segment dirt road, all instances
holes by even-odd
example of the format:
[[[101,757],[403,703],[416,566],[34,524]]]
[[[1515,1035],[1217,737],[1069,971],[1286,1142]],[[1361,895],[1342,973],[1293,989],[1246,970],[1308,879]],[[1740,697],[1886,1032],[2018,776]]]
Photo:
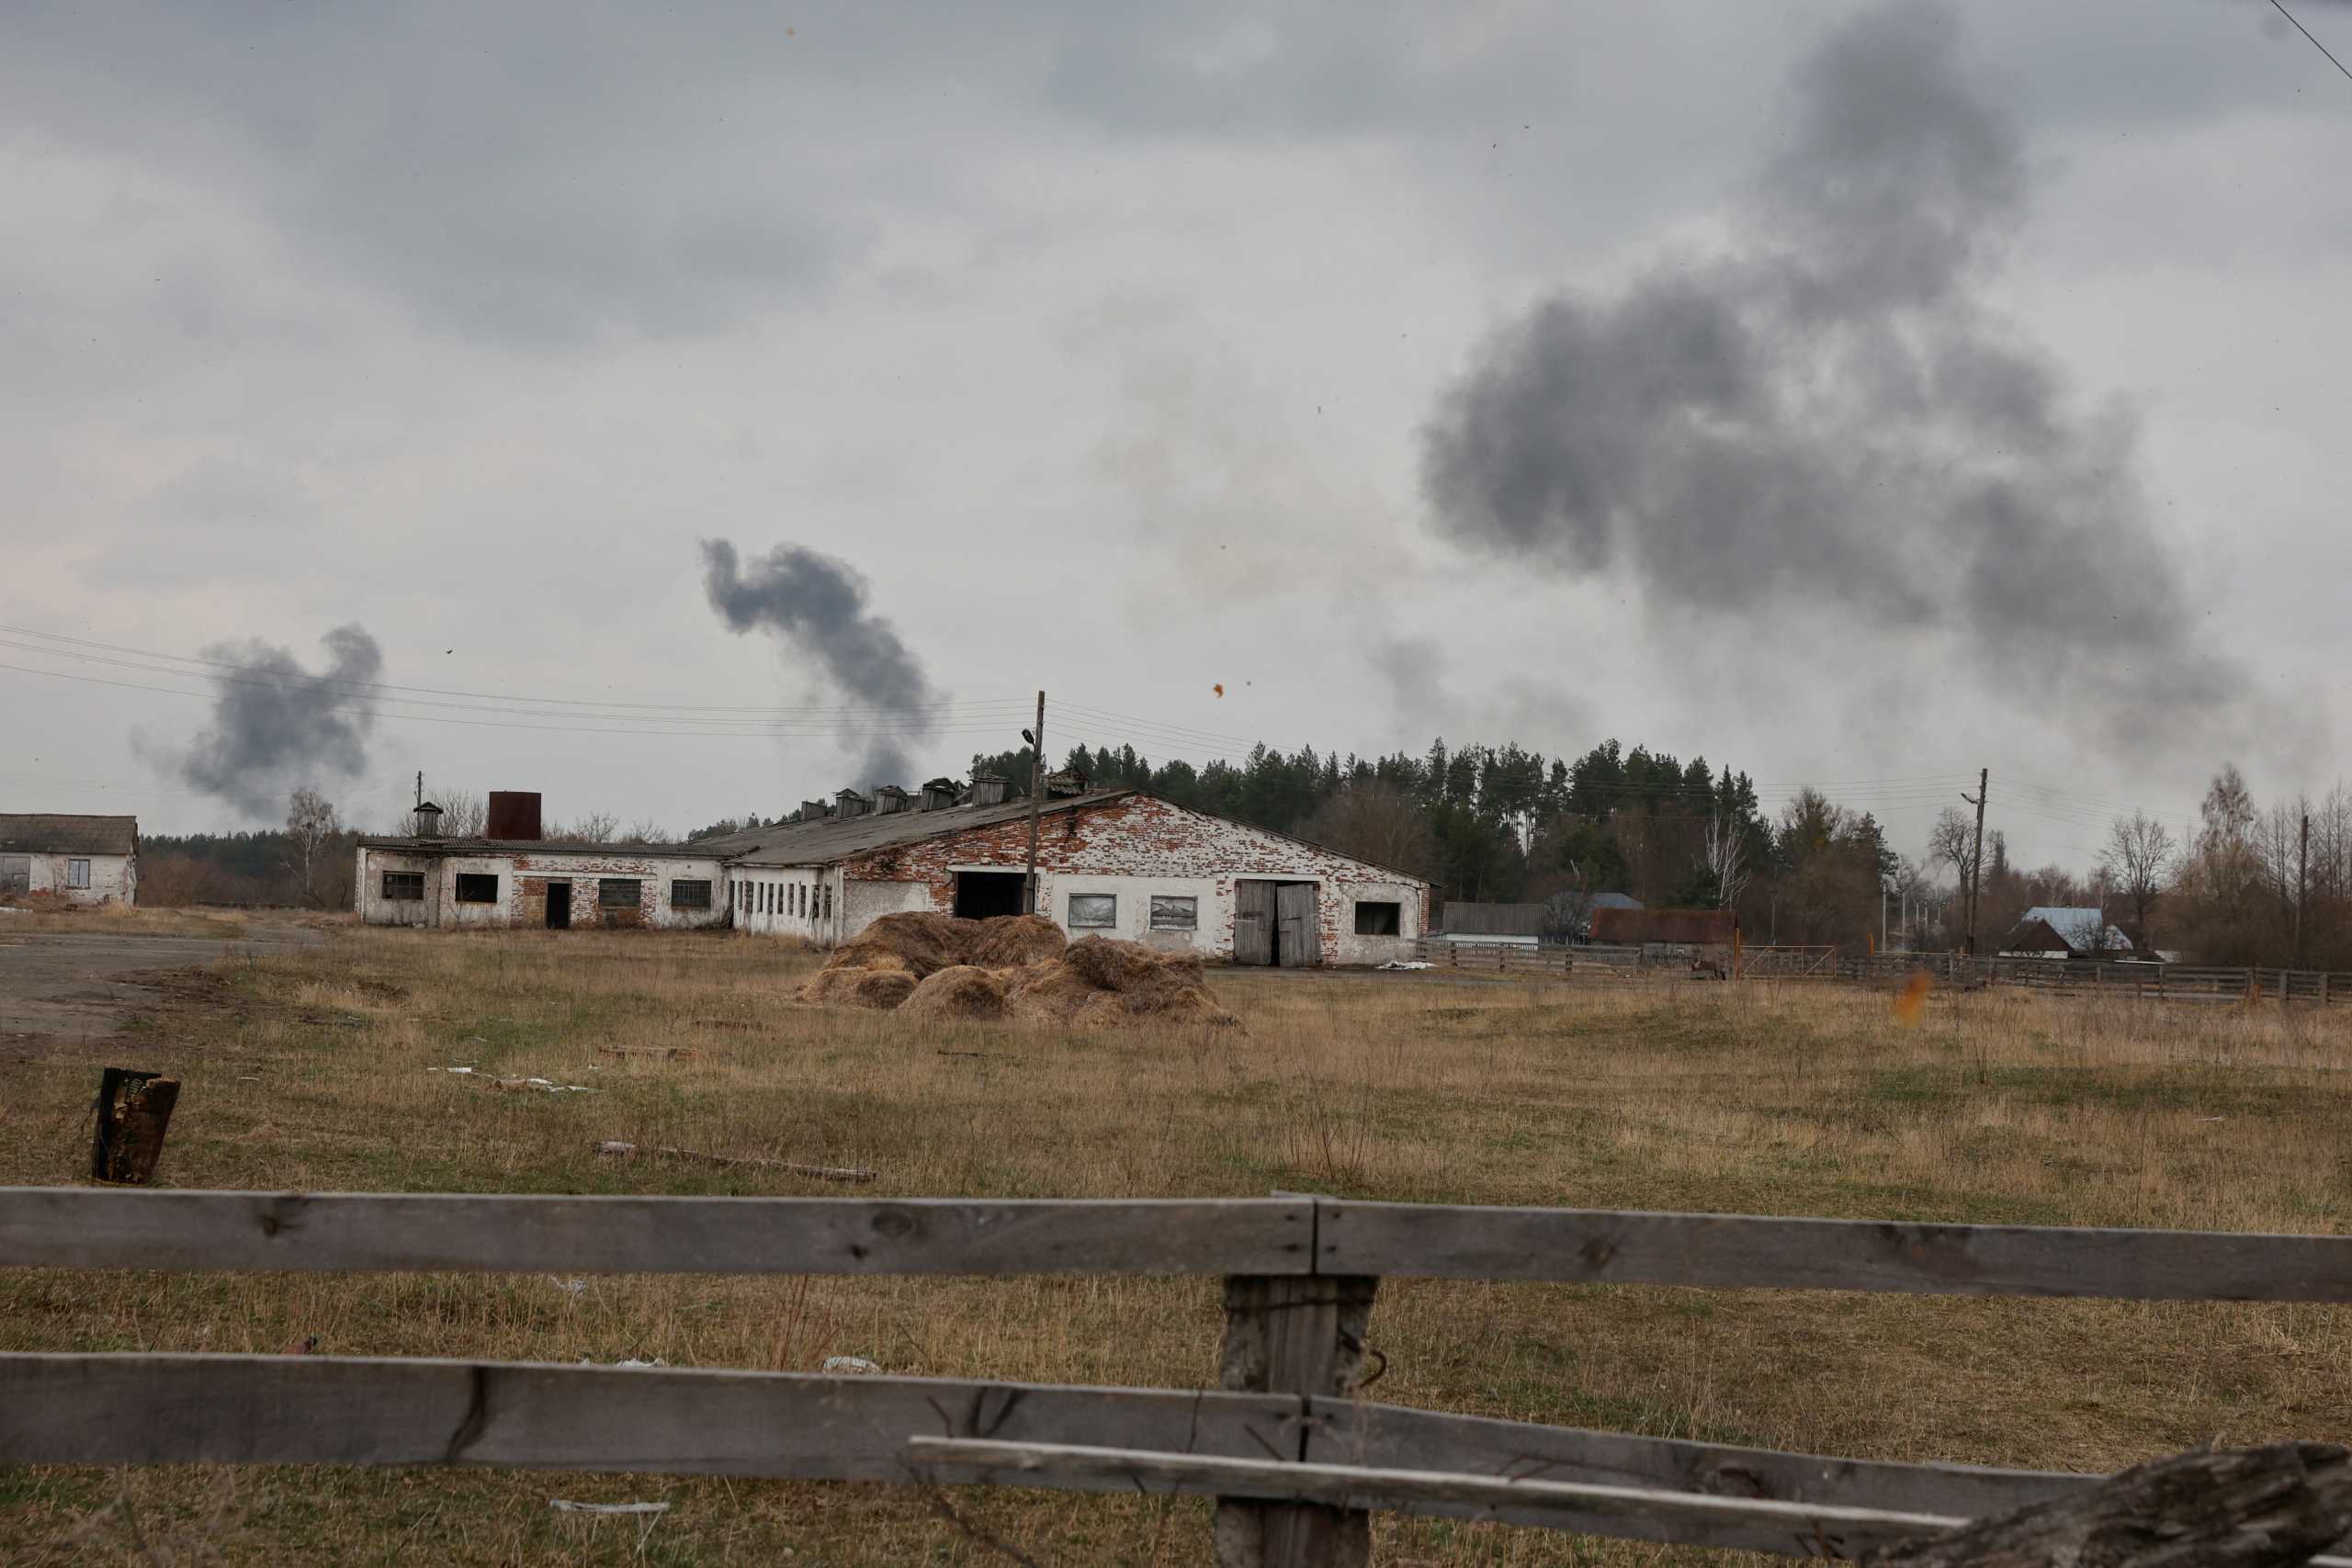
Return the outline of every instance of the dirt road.
[[[0,1037],[31,1035],[100,1038],[114,1032],[128,1014],[161,1000],[161,993],[151,982],[159,976],[239,955],[291,952],[321,942],[320,932],[295,926],[256,926],[237,940],[115,934],[40,933],[14,935],[0,928]]]

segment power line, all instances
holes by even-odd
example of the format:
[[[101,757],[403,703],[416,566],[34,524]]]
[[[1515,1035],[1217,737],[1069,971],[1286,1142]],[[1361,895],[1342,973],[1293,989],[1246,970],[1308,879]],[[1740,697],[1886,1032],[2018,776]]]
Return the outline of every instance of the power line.
[[[2348,69],[2287,9],[2280,0],[2270,0],[2274,6],[2348,80],[2352,80],[2352,69]]]

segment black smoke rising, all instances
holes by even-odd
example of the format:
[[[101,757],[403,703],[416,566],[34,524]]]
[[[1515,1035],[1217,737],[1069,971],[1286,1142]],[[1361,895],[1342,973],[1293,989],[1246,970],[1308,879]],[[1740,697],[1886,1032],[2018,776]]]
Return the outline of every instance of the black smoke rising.
[[[383,671],[380,647],[364,628],[356,624],[334,628],[322,638],[329,659],[322,672],[307,672],[290,650],[255,640],[211,645],[200,650],[205,660],[236,667],[212,675],[215,694],[211,720],[187,750],[163,758],[165,766],[190,786],[231,804],[250,818],[269,818],[282,811],[288,790],[331,778],[357,779],[367,769],[367,743],[377,718],[376,683]]]
[[[844,694],[876,710],[869,728],[849,727],[865,739],[859,764],[859,784],[906,783],[915,777],[903,740],[928,740],[933,727],[933,692],[921,664],[888,621],[869,613],[865,582],[847,563],[796,545],[782,544],[743,567],[730,541],[704,540],[706,590],[712,607],[733,633],[765,628],[788,647],[819,662]]]
[[[1815,611],[1883,629],[1939,628],[1961,638],[1962,662],[1992,675],[2027,671],[2095,694],[2121,730],[2142,730],[2141,693],[2208,707],[2239,692],[2244,681],[2192,634],[2183,575],[2151,530],[2129,412],[2071,407],[2052,360],[1989,310],[1984,294],[2023,214],[2029,180],[2015,131],[1961,79],[1952,12],[1923,4],[1870,11],[1831,34],[1795,75],[1795,114],[1783,151],[1761,170],[1724,254],[1660,265],[1613,298],[1555,296],[1487,341],[1467,374],[1443,395],[1424,434],[1423,481],[1442,530],[1459,542],[1574,575],[1620,570],[1674,609]]]

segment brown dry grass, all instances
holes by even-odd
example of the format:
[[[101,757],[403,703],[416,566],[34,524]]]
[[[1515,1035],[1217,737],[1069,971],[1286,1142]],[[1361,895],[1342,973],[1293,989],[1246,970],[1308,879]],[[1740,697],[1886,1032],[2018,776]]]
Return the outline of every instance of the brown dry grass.
[[[769,1171],[597,1161],[596,1137],[876,1168],[874,1194],[1256,1195],[1279,1187],[1397,1199],[2308,1231],[2337,1229],[2352,1194],[2352,1043],[2344,1017],[1990,995],[1934,998],[1919,1029],[1897,1027],[1883,994],[1725,985],[1600,990],[1400,976],[1212,974],[1248,1034],[1153,1026],[1112,1034],[813,1008],[790,999],[815,955],[758,939],[590,933],[468,935],[343,930],[318,952],[220,966],[237,1005],[169,1018],[107,1059],[179,1073],[187,1085],[160,1176],[172,1186],[787,1193],[839,1190]],[[2351,1438],[2352,1313],[2321,1307],[1950,1300],[1425,1282],[1385,1286],[1373,1322],[1387,1399],[1476,1413],[1838,1452],[2090,1469],[2218,1438]],[[542,1278],[144,1276],[0,1274],[0,1348],[274,1350],[314,1334],[325,1351],[812,1369],[829,1354],[866,1355],[892,1371],[1196,1387],[1213,1380],[1219,1322],[1214,1280],[591,1279],[576,1295]],[[641,1546],[646,1562],[983,1562],[991,1554],[895,1488],[435,1472],[277,1471],[228,1472],[0,1472],[0,1529],[12,1561],[121,1562],[120,1521],[93,1520],[126,1483],[149,1537],[211,1540],[230,1561],[625,1562],[640,1551],[633,1526],[563,1527],[547,1497],[666,1497],[677,1505]],[[956,1494],[956,1506],[1046,1562],[1204,1562],[1206,1505],[1007,1492]],[[62,1047],[0,1059],[0,1181],[58,1182],[76,1174],[95,1063]],[[1386,1520],[1380,1551],[1388,1563],[1706,1562],[1730,1559],[1485,1527]],[[458,1064],[601,1087],[595,1096],[506,1095],[427,1068]],[[598,1055],[599,1044],[699,1046],[677,1060]]]

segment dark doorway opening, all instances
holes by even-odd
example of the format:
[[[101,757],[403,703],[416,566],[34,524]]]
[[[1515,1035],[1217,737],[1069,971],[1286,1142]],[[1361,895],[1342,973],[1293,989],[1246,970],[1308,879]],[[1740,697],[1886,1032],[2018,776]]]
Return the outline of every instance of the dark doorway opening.
[[[548,883],[546,908],[546,928],[552,930],[566,930],[571,924],[571,885],[568,882],[552,882]]]
[[[957,872],[953,913],[958,917],[978,919],[1023,914],[1025,872]]]
[[[1282,966],[1314,966],[1321,959],[1316,883],[1242,879],[1236,882],[1236,918],[1233,960],[1238,964]]]

